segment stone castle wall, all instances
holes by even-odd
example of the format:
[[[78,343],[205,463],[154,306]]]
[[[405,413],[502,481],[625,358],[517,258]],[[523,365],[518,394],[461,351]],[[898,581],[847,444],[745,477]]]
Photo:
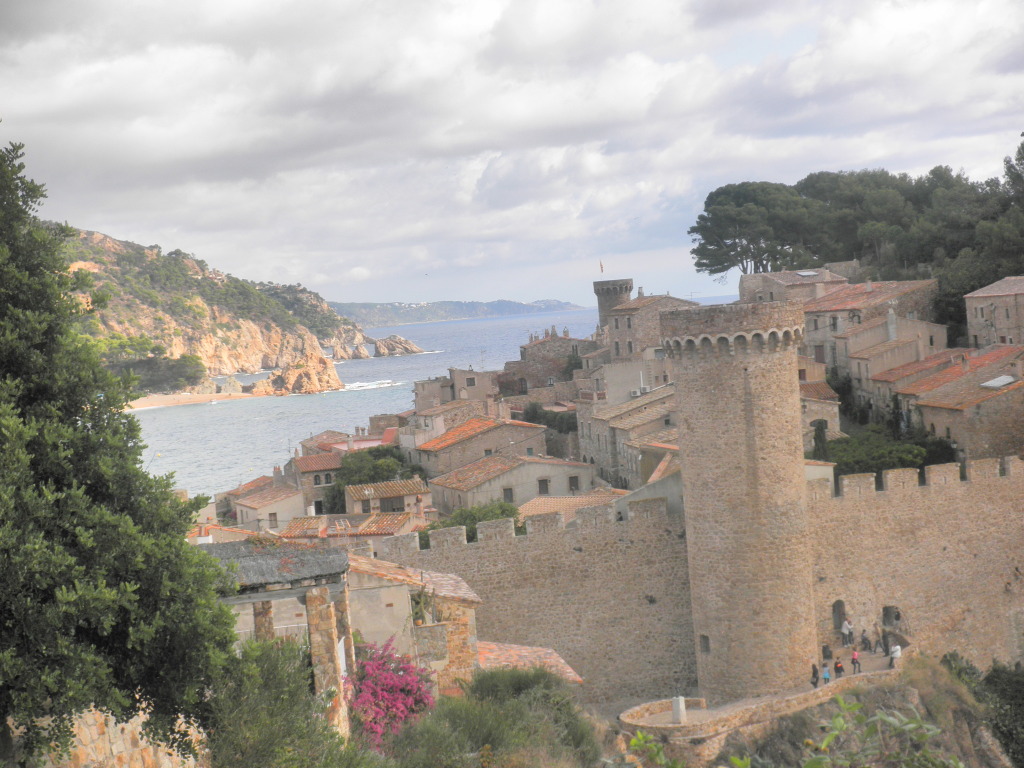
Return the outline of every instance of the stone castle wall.
[[[988,459],[967,463],[967,481],[961,481],[959,464],[925,467],[925,485],[920,485],[918,470],[900,469],[883,472],[884,491],[877,491],[874,475],[842,476],[836,497],[828,480],[809,483],[809,506],[814,534],[814,601],[819,640],[834,643],[832,604],[840,599],[856,630],[881,626],[884,606],[900,609],[902,630],[917,648],[938,655],[953,649],[985,668],[994,658],[1009,662],[1024,657],[1024,518],[1020,505],[1024,495],[1024,463],[1015,457],[1007,460]]]
[[[614,511],[580,511],[576,528],[566,529],[559,514],[535,516],[527,521],[528,535],[515,537],[511,519],[479,524],[479,542],[466,544],[464,527],[430,531],[431,549],[420,551],[416,534],[381,541],[380,558],[412,567],[459,574],[484,601],[475,614],[480,639],[553,648],[584,678],[583,693],[590,702],[639,701],[684,693],[696,683],[693,630],[690,614],[687,559],[682,517],[665,513],[662,499],[635,504],[625,520],[616,522]]]

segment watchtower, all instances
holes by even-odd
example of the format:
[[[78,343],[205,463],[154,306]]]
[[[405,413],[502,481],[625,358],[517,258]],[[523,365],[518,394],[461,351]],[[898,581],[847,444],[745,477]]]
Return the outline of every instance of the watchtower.
[[[698,678],[701,695],[715,703],[778,692],[803,684],[817,655],[813,620],[811,551],[804,472],[796,350],[803,335],[804,315],[798,303],[774,302],[668,311],[661,315],[661,337],[672,363],[677,395],[680,458]]]
[[[593,285],[594,291],[597,298],[599,314],[599,326],[603,328],[608,324],[608,313],[618,305],[630,300],[633,288],[633,279],[619,279],[613,280],[594,281]]]

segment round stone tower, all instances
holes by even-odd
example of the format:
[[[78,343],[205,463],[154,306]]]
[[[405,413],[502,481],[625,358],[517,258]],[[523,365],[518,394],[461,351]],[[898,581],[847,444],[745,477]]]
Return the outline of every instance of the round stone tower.
[[[666,312],[661,315],[661,334],[665,350],[672,360],[677,393],[680,460],[698,680],[701,695],[715,703],[780,692],[804,684],[818,655],[813,620],[811,547],[806,498],[796,349],[803,335],[804,316],[799,304],[775,302],[740,305],[725,305]]]
[[[599,280],[593,283],[594,292],[598,300],[599,318],[599,326],[603,328],[608,325],[608,313],[618,305],[630,300],[633,287],[633,279]]]

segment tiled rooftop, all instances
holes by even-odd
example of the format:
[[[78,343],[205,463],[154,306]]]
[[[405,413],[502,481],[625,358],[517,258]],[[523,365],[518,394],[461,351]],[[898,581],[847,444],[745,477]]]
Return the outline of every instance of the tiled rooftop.
[[[548,457],[513,456],[501,454],[495,454],[432,479],[431,484],[438,485],[455,490],[468,491],[525,463],[535,463],[569,467],[586,468],[589,464]]]
[[[674,451],[678,451],[679,431],[678,427],[670,427],[634,439],[626,442],[625,445],[636,448],[653,447]]]
[[[609,314],[619,314],[631,312],[666,300],[677,308],[696,307],[702,306],[698,302],[682,299],[665,294],[658,294],[638,297],[626,302],[617,305],[609,311]]]
[[[616,498],[628,494],[628,491],[608,488],[596,488],[584,494],[572,496],[539,496],[525,503],[519,507],[519,514],[521,519],[526,517],[557,512],[561,513],[566,522],[576,518],[576,510],[586,507],[599,506],[613,503]]]
[[[953,381],[932,390],[918,400],[917,405],[921,407],[934,407],[955,410],[963,410],[989,400],[1003,396],[1024,386],[1024,381],[1020,380],[1013,369],[998,362],[987,366],[972,370]],[[1010,374],[1011,382],[997,389],[980,386],[1004,374]]]
[[[236,496],[243,496],[273,483],[274,477],[264,475],[241,485],[238,487],[227,492],[227,495]]]
[[[211,537],[214,542],[224,542],[241,540],[258,535],[258,532],[250,530],[224,526],[216,524],[201,524],[193,527],[186,535],[186,539],[190,540],[202,537]]]
[[[803,398],[825,401],[839,401],[839,396],[830,386],[826,381],[803,381],[799,383],[800,389],[800,396]]]
[[[478,604],[482,601],[463,579],[453,574],[419,570],[364,556],[349,554],[349,566],[351,572],[368,575],[417,587],[421,586],[440,597]]]
[[[428,493],[428,488],[422,479],[417,476],[409,479],[389,481],[369,484],[351,485],[346,488],[346,492],[354,498],[361,499],[369,499],[388,498]]]
[[[655,420],[663,420],[673,412],[673,403],[663,401],[653,406],[637,411],[624,414],[609,420],[609,426],[617,429],[628,430],[632,429]]]
[[[869,359],[877,355],[882,354],[894,349],[909,345],[917,345],[916,339],[895,339],[878,344],[849,354],[849,357],[855,359]]]
[[[784,285],[829,282],[847,282],[846,278],[822,268],[794,271],[785,271],[762,273],[762,275]]]
[[[681,466],[677,454],[673,452],[665,454],[657,467],[647,480],[648,483],[653,483],[677,473],[681,471]]]
[[[293,460],[296,470],[301,473],[314,472],[319,472],[338,469],[341,465],[342,455],[332,452],[312,455],[295,457]]]
[[[323,443],[328,443],[345,440],[349,435],[344,432],[336,430],[326,430],[300,441],[300,445],[308,447],[318,446]]]
[[[288,524],[278,535],[283,538],[308,538],[313,537],[334,538],[348,535],[353,529],[347,515],[319,515],[315,516],[305,516],[293,519]]]
[[[478,655],[481,669],[494,669],[508,667],[527,669],[541,667],[572,683],[580,684],[584,681],[553,649],[482,641],[478,641]]]
[[[972,292],[965,295],[965,298],[990,297],[1008,295],[1024,294],[1024,276],[1009,276],[989,285]]]
[[[253,509],[259,509],[295,496],[301,496],[301,491],[293,486],[287,485],[268,487],[239,499],[234,503]]]
[[[433,451],[441,450],[505,425],[542,430],[546,429],[543,425],[511,420],[501,420],[484,417],[473,417],[459,425],[448,430],[443,434],[418,446],[418,450]]]
[[[444,414],[450,411],[474,406],[468,405],[474,402],[481,402],[481,406],[483,401],[474,401],[457,399],[418,412],[417,415],[430,417]]]
[[[605,407],[594,411],[594,419],[609,420],[635,410],[657,403],[666,398],[674,396],[675,392],[674,384],[669,384],[660,387],[651,392],[629,401],[616,405]]]
[[[934,368],[938,368],[944,365],[948,365],[954,358],[968,354],[971,350],[964,348],[950,348],[920,360],[902,365],[872,376],[870,380],[884,382],[896,382],[903,378]]]
[[[401,533],[412,520],[412,515],[408,513],[379,513],[373,515],[355,531],[351,532],[349,536],[392,536]],[[419,530],[427,526],[423,525],[413,526],[412,530]]]
[[[915,291],[930,288],[936,285],[936,280],[922,280],[918,281],[878,281],[871,283],[850,284],[840,287],[824,296],[805,302],[804,311],[810,313],[863,309],[876,306]]]
[[[1011,358],[1024,353],[1024,346],[1010,345],[1001,345],[966,359],[968,369],[966,372],[961,364],[957,364],[907,385],[896,390],[900,394],[915,396],[919,396],[959,379],[967,373]]]
[[[837,333],[832,336],[836,339],[848,339],[867,331],[886,324],[888,321],[887,317],[881,316],[853,326],[842,333]]]

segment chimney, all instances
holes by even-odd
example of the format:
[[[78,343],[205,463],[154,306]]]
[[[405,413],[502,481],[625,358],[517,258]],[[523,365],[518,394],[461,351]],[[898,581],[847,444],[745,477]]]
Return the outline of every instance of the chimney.
[[[283,478],[282,470],[280,466],[274,466],[273,471],[273,476],[274,480],[278,480]]]
[[[318,538],[327,538],[327,520],[323,518],[320,522],[318,532]]]
[[[354,441],[353,436],[349,435],[347,438],[347,450],[351,453],[354,449]]]
[[[865,291],[869,293],[873,291],[873,283],[871,280],[867,280],[865,285],[866,285]]]
[[[637,298],[641,298],[644,297],[644,292],[643,287],[639,287],[638,289]]]
[[[889,308],[887,316],[887,334],[889,342],[897,339],[898,333],[898,326],[896,314],[893,308]]]

